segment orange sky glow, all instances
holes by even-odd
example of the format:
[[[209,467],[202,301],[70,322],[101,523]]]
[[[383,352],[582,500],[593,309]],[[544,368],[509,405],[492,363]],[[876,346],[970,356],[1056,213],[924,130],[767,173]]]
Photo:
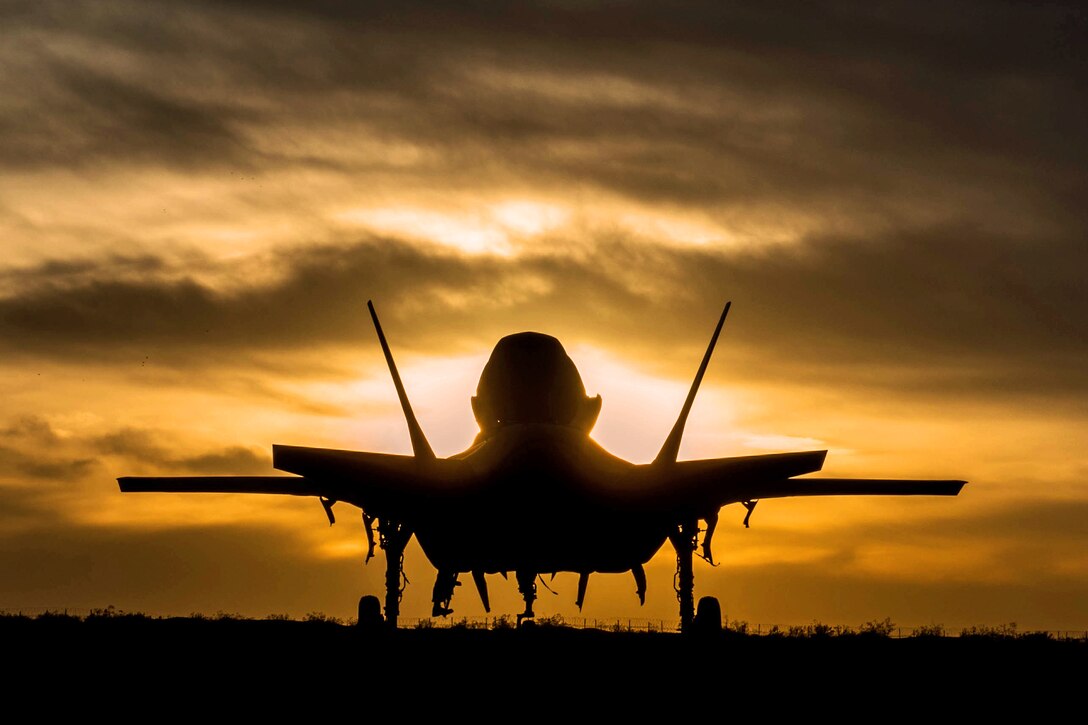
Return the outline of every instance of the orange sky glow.
[[[1078,197],[1086,185],[1084,10],[966,3],[952,10],[889,4],[885,13],[801,5],[779,17],[691,2],[684,13],[647,3],[535,5],[514,16],[424,3],[345,10],[326,5],[107,1],[93,9],[15,2],[0,30],[0,611],[114,606],[155,613],[352,614],[360,594],[382,594],[383,557],[363,567],[366,545],[358,513],[343,504],[331,529],[316,500],[266,496],[119,494],[117,475],[271,474],[272,443],[410,453],[408,434],[364,305],[374,299],[421,425],[439,456],[464,450],[478,432],[468,403],[494,342],[526,329],[558,336],[604,408],[592,436],[611,452],[638,463],[652,460],[673,423],[725,299],[734,305],[686,429],[681,459],[827,448],[826,476],[967,478],[959,498],[768,499],[744,530],[740,506],[724,508],[714,544],[716,568],[696,561],[696,594],[718,596],[727,617],[760,624],[858,623],[888,617],[905,626],[1019,623],[1022,628],[1083,629],[1088,625],[1088,416],[1086,408],[1088,213]],[[640,609],[629,575],[594,575],[582,613],[574,605],[576,576],[562,573],[539,595],[539,615],[676,620],[671,548],[650,561],[648,602]],[[414,542],[407,551],[404,617],[427,616],[434,572]],[[492,577],[495,612],[519,612],[516,584]],[[453,600],[457,617],[484,614],[469,582]]]

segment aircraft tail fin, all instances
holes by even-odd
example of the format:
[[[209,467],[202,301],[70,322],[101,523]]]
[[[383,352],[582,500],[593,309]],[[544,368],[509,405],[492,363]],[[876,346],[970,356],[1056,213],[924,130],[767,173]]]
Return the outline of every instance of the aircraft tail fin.
[[[731,305],[731,301],[726,303],[691,387],[683,407],[675,424],[654,461],[655,464],[672,463],[676,462],[682,437],[688,416],[727,315]]]
[[[435,460],[436,456],[427,440],[419,423],[415,416],[409,401],[388,344],[379,321],[372,301],[368,300],[367,305],[375,327],[389,370],[395,386],[408,427],[413,451],[416,458],[422,460]]]

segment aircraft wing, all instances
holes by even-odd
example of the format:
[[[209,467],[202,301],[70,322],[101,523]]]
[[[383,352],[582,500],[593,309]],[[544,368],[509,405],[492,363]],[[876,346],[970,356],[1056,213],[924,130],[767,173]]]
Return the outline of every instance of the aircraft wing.
[[[794,478],[780,481],[740,487],[732,500],[726,503],[756,499],[801,496],[866,495],[933,495],[956,496],[967,482],[960,480],[913,479],[860,479],[838,478]]]
[[[187,477],[122,477],[117,479],[122,493],[142,492],[197,493],[250,493],[281,494],[301,496],[325,496],[329,493],[305,478],[290,476],[191,476]]]
[[[464,465],[461,461],[436,459],[423,461],[411,456],[278,445],[273,447],[273,466],[298,476],[125,477],[117,479],[122,492],[187,492],[273,494],[320,497],[354,504],[376,517],[386,513],[407,519],[426,508],[441,505],[447,494],[462,493],[465,489]]]
[[[624,493],[624,498],[635,503],[637,508],[647,508],[657,511],[684,512],[716,510],[727,503],[749,499],[736,497],[741,490],[764,484],[779,483],[792,477],[821,470],[827,451],[803,452],[747,456],[674,462],[654,463],[636,466],[633,489]]]
[[[413,412],[373,305],[368,300],[368,307],[407,422],[414,455],[410,456],[330,449],[273,445],[273,464],[275,468],[294,474],[298,477],[240,476],[179,477],[127,477],[117,479],[122,492],[199,492],[280,494],[320,497],[332,522],[331,503],[342,501],[358,506],[373,517],[392,516],[407,523],[417,516],[442,512],[450,497],[462,496],[480,482],[471,475],[465,462],[457,459],[438,459],[433,452]]]
[[[827,451],[804,452],[711,459],[639,466],[637,475],[636,498],[639,504],[660,511],[702,516],[727,504],[760,499],[796,496],[863,495],[956,495],[965,482],[953,480],[911,480],[820,478],[794,478],[821,470]]]

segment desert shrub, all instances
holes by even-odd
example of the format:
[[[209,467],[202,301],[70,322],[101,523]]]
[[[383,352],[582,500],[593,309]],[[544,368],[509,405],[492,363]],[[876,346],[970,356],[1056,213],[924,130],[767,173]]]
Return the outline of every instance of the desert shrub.
[[[127,621],[138,620],[147,620],[152,618],[147,615],[139,612],[134,613],[126,612],[117,608],[112,604],[103,609],[91,609],[84,621],[92,622],[110,619],[122,619]]]
[[[942,624],[933,624],[929,625],[925,625],[915,628],[912,634],[913,637],[922,638],[940,638],[946,636],[945,630]]]
[[[841,625],[830,625],[814,620],[810,625],[790,626],[786,632],[786,636],[796,638],[820,638],[820,639],[843,636],[847,636],[857,634],[854,630],[849,627]]]
[[[868,621],[859,627],[858,634],[873,637],[889,638],[895,630],[895,625],[889,617],[884,619]]]
[[[36,621],[53,622],[79,622],[81,618],[74,614],[70,614],[66,611],[59,612],[53,611],[46,611],[39,614],[34,618]]]
[[[1051,632],[1045,631],[1030,631],[1019,634],[1019,639],[1023,640],[1042,641],[1049,641],[1055,638]]]
[[[748,622],[743,620],[735,620],[731,621],[726,621],[723,626],[723,629],[726,633],[741,636],[748,636],[751,632]]]
[[[961,631],[961,637],[967,637],[991,639],[1013,639],[1017,637],[1017,626],[1015,622],[994,626],[990,626],[984,625],[965,628]]]
[[[343,624],[343,622],[338,618],[326,614],[322,612],[308,612],[305,616],[303,621],[311,623]]]
[[[214,615],[213,619],[217,621],[223,621],[228,622],[241,621],[247,618],[238,613],[231,613],[220,610]]]

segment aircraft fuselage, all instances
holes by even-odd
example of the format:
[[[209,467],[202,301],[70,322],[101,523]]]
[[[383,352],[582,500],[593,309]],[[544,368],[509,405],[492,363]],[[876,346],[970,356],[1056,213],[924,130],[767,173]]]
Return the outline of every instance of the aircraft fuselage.
[[[543,572],[572,571],[624,572],[648,561],[666,540],[670,522],[639,512],[623,513],[623,491],[632,482],[633,465],[610,454],[585,434],[567,426],[535,423],[507,425],[458,457],[465,464],[462,485],[470,493],[447,505],[438,505],[410,524],[425,554],[436,568],[457,571],[481,570],[488,573],[524,570]]]

